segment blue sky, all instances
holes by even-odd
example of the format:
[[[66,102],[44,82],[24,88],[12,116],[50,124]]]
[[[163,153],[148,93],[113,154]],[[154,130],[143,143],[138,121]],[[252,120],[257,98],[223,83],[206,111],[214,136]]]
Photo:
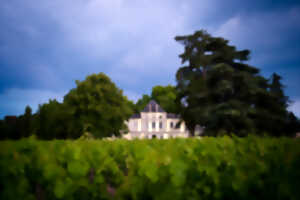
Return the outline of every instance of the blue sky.
[[[39,104],[45,103],[51,98],[61,100],[68,90],[75,87],[75,80],[83,80],[88,74],[103,72],[107,74],[130,99],[135,100],[145,93],[150,93],[152,87],[158,85],[175,84],[175,73],[181,64],[178,55],[183,51],[183,47],[173,39],[177,35],[192,34],[195,30],[205,29],[214,36],[220,36],[226,38],[239,49],[251,49],[251,58],[250,63],[262,70],[261,74],[268,78],[274,71],[281,75],[286,86],[285,91],[293,102],[289,108],[300,118],[300,2],[289,0],[282,1],[276,0],[254,0],[250,1],[226,0],[163,0],[49,0],[3,0],[0,5],[0,118],[6,115],[18,115],[23,113],[25,106],[30,105],[35,112]]]

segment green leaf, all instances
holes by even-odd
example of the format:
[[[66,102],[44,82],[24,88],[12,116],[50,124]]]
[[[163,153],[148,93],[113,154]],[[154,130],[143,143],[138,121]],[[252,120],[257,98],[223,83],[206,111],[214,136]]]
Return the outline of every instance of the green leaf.
[[[177,160],[172,161],[172,163],[170,165],[170,172],[172,175],[171,179],[173,184],[176,186],[180,186],[184,184],[185,183],[186,175],[186,171],[187,167],[185,163],[182,161],[177,159]]]
[[[77,161],[73,161],[69,163],[68,164],[68,168],[67,168],[69,173],[70,173],[71,176],[78,177],[85,176],[88,172],[89,168],[88,164],[83,162]]]
[[[66,188],[65,184],[60,180],[58,180],[55,185],[54,192],[55,196],[60,199],[64,197],[65,192]]]

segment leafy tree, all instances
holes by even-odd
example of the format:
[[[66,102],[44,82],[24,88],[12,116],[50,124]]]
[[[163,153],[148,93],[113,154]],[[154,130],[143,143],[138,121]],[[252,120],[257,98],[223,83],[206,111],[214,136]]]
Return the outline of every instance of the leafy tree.
[[[229,41],[219,37],[213,37],[204,31],[197,31],[193,35],[181,36],[175,37],[175,40],[183,44],[185,48],[184,53],[178,56],[182,59],[183,64],[188,62],[188,65],[182,67],[178,70],[176,75],[178,95],[176,101],[180,108],[180,114],[190,130],[193,134],[196,125],[199,124],[205,127],[205,134],[210,135],[221,135],[225,133],[234,133],[240,136],[244,136],[250,133],[262,133],[267,132],[274,135],[279,135],[283,134],[283,126],[287,116],[286,106],[287,104],[287,98],[283,95],[282,86],[278,75],[273,75],[272,83],[260,75],[258,69],[245,63],[248,59],[250,54],[249,50],[238,51],[235,46],[228,45]],[[276,113],[273,109],[276,108]]]
[[[128,129],[123,122],[130,116],[135,105],[125,97],[122,93],[108,77],[102,73],[88,76],[85,81],[76,81],[77,87],[71,90],[65,97],[63,104],[55,100],[49,100],[49,102],[39,106],[37,113],[33,115],[31,108],[27,106],[24,114],[18,117],[9,117],[6,119],[0,121],[0,128],[1,134],[0,139],[18,139],[22,137],[27,137],[34,133],[39,139],[77,139],[85,133],[91,133],[95,137],[105,137],[120,134],[120,130],[124,132]]]
[[[159,86],[159,85],[152,88],[151,98],[155,100],[166,112],[171,113],[176,113],[178,112],[177,105],[175,102],[177,96],[177,92],[175,87],[171,85],[163,86]]]
[[[89,76],[83,81],[76,81],[77,87],[71,90],[64,98],[64,103],[70,110],[71,114],[74,119],[78,120],[78,124],[83,131],[92,133],[96,137],[105,137],[115,135],[119,135],[121,130],[125,128],[124,121],[130,117],[133,112],[130,103],[127,98],[123,94],[122,90],[118,89],[114,83],[103,73],[93,74]]]
[[[18,117],[18,131],[19,131],[21,136],[24,137],[28,137],[32,134],[33,128],[33,118],[32,111],[31,107],[27,105],[25,109],[25,110],[24,114]]]
[[[22,117],[12,116],[5,116],[4,120],[0,120],[0,134],[1,134],[0,138],[3,139],[12,139],[14,140],[19,139],[23,137],[23,124],[21,119],[20,118]]]
[[[49,100],[47,104],[40,105],[36,115],[35,126],[35,134],[41,139],[57,139],[78,138],[82,134],[82,130],[77,121],[71,114],[68,107],[62,103],[55,100]]]
[[[10,134],[10,127],[8,125],[5,121],[6,120],[0,120],[0,140],[8,139]]]
[[[136,102],[134,112],[138,113],[142,111],[146,105],[150,102],[151,98],[149,95],[146,95],[144,94],[141,99],[140,99]]]
[[[177,92],[175,87],[171,85],[163,86],[157,85],[152,88],[152,91],[150,96],[148,95],[143,95],[141,99],[140,99],[136,102],[134,111],[137,113],[142,111],[145,107],[150,101],[151,100],[155,100],[166,112],[171,113],[178,113],[178,107],[176,103],[175,102],[177,96]]]

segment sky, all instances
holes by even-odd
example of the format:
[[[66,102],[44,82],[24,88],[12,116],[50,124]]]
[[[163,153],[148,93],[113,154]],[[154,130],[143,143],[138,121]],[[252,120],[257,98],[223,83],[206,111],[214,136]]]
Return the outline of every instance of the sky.
[[[46,103],[50,99],[56,99],[62,101],[64,95],[72,88],[76,87],[75,80],[84,80],[88,74],[104,72],[112,79],[128,98],[135,101],[144,94],[150,94],[152,86],[161,85],[176,84],[175,73],[181,65],[178,55],[183,52],[183,46],[174,40],[174,36],[192,34],[198,30],[204,29],[214,36],[219,36],[229,40],[231,45],[235,45],[240,50],[248,48],[251,52],[251,59],[249,63],[260,69],[263,76],[269,78],[274,71],[282,76],[286,95],[290,97],[291,102],[289,109],[300,118],[300,2],[289,0],[282,1],[276,0],[254,0],[248,1],[228,0],[113,0],[2,0],[0,6],[0,118],[9,115],[19,115],[23,113],[26,105],[31,106],[35,112],[40,104]]]

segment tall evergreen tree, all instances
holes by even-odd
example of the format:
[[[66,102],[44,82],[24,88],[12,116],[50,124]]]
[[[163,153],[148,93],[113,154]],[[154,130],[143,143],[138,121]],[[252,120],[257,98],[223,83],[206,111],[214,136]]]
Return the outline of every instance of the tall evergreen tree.
[[[180,108],[180,114],[190,130],[193,134],[194,128],[197,124],[205,126],[205,134],[210,135],[218,135],[234,133],[240,136],[244,136],[250,133],[255,133],[262,134],[266,132],[275,135],[282,135],[282,123],[286,118],[286,112],[287,99],[283,94],[282,86],[279,77],[274,75],[271,85],[265,78],[260,75],[258,69],[245,63],[249,59],[250,50],[237,51],[235,46],[228,45],[229,41],[219,37],[213,37],[205,31],[197,31],[193,35],[181,36],[175,37],[175,40],[183,44],[185,48],[183,53],[178,56],[182,59],[182,64],[189,63],[178,70],[176,75],[178,95],[176,101]],[[283,112],[274,113],[273,107]],[[276,122],[280,122],[277,127]]]

